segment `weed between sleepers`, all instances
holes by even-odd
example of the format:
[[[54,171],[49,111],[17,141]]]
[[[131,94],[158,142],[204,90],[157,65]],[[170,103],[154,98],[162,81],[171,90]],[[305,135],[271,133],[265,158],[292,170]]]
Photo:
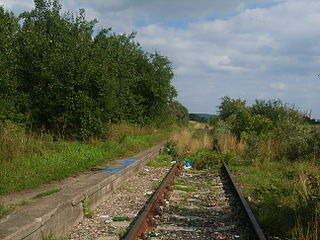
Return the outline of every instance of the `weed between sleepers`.
[[[196,192],[196,189],[192,187],[182,186],[174,186],[174,189],[177,190],[188,192]]]

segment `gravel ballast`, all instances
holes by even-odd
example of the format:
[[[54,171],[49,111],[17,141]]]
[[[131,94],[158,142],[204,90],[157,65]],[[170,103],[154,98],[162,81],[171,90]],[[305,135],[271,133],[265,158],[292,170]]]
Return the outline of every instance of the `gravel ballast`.
[[[145,166],[142,170],[126,182],[121,187],[108,197],[106,201],[105,201],[94,210],[91,218],[85,218],[68,233],[65,238],[71,240],[79,239],[84,240],[91,240],[95,239],[102,240],[109,240],[118,239],[125,231],[140,210],[144,205],[152,193],[156,189],[160,182],[165,176],[169,169],[165,167],[155,167]]]

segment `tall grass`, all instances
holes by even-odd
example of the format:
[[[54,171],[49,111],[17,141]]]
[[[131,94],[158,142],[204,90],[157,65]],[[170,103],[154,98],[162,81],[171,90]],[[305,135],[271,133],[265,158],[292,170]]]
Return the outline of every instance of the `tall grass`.
[[[212,138],[207,131],[199,129],[192,129],[188,128],[178,132],[174,133],[172,137],[172,140],[177,144],[178,150],[181,153],[189,152],[193,152],[197,150],[205,148],[212,149]]]
[[[313,187],[316,182],[319,182],[319,165],[308,162],[296,162],[292,163],[287,161],[274,161],[256,168],[253,164],[231,164],[230,167],[243,191],[246,196],[250,197],[250,204],[254,211],[259,223],[262,227],[267,235],[271,237],[278,237],[281,239],[319,239],[314,237],[319,235],[319,223],[315,224],[319,218],[320,207],[319,202],[320,191]],[[310,233],[315,235],[311,238]]]
[[[165,140],[167,133],[150,128],[144,128],[133,125],[126,124],[110,126],[109,135],[102,139],[93,139],[89,142],[67,141],[54,141],[52,136],[45,134],[36,135],[31,133],[26,132],[23,128],[11,123],[1,124],[0,137],[0,147],[1,151],[0,158],[0,194],[8,193],[18,191],[26,188],[35,187],[51,181],[60,179],[77,174],[82,171],[87,170],[94,166],[102,164],[111,159],[121,156],[128,156],[134,153],[145,149]]]
[[[295,228],[293,232],[293,239],[296,240],[320,240],[320,218],[318,214],[315,214],[315,216],[311,222],[308,222],[306,227],[304,227],[304,225],[300,219],[298,220],[297,221]]]
[[[236,137],[237,136],[235,136],[231,134],[227,134],[227,135],[220,136],[217,140],[217,142],[219,149],[222,153],[234,152],[242,155],[245,151],[247,146],[245,141],[243,140],[238,141]]]
[[[54,148],[55,143],[53,141],[51,136],[47,134],[39,134],[37,135],[31,132],[27,132],[23,127],[13,123],[9,122],[0,123],[0,165],[5,164],[9,162],[15,162],[20,157],[24,155],[40,154],[44,151]]]

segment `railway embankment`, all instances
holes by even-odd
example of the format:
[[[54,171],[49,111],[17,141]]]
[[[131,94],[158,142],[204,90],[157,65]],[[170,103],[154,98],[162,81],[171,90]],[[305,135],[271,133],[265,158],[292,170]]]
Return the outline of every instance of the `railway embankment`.
[[[158,145],[133,156],[128,159],[120,159],[109,162],[105,168],[92,169],[91,173],[82,174],[77,177],[66,180],[60,186],[60,191],[41,198],[21,207],[16,211],[1,220],[0,225],[0,239],[7,240],[38,239],[42,239],[49,235],[62,236],[75,224],[81,220],[86,212],[87,208],[93,209],[99,204],[111,193],[118,188],[141,169],[147,161],[154,158],[158,155],[162,145]]]

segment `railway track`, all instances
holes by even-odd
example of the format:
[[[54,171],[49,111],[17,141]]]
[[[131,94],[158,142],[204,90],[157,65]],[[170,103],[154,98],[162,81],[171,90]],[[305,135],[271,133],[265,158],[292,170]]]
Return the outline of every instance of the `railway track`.
[[[151,197],[132,224],[127,232],[122,238],[124,240],[147,239],[173,239],[177,240],[194,239],[257,239],[262,240],[266,239],[261,229],[257,223],[248,204],[235,183],[225,162],[221,169],[200,171],[180,171],[181,165],[177,162],[171,169],[158,189]]]

